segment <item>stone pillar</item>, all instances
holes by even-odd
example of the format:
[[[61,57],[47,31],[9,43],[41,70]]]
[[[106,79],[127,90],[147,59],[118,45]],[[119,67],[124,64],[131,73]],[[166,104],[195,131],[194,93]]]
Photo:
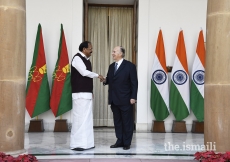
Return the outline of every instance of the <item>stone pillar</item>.
[[[25,113],[25,99],[26,69],[26,21],[25,0],[0,0],[0,152],[4,152],[14,154],[18,154],[24,152],[24,147]]]
[[[216,151],[220,152],[229,151],[230,149],[230,97],[230,0],[208,0],[207,15],[206,55],[205,74],[205,86],[204,93],[205,99],[204,106],[205,104],[204,121],[204,144],[211,144],[207,142],[213,142],[216,146]]]

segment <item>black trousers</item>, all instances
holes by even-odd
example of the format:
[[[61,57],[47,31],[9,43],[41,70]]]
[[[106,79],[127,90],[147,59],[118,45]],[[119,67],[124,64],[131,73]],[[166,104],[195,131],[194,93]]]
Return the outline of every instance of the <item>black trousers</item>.
[[[134,122],[133,119],[133,105],[129,104],[130,105],[114,105],[112,102],[111,107],[113,114],[115,130],[116,135],[117,139],[116,143],[117,145],[126,146],[130,146],[131,144],[133,133]]]

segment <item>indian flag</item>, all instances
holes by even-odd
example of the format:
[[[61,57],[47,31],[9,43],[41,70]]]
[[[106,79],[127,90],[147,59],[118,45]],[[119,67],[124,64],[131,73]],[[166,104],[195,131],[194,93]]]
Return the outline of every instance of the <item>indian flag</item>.
[[[53,73],[52,82],[52,89],[50,102],[50,106],[53,113],[55,117],[57,117],[63,114],[72,109],[72,94],[70,78],[70,68],[68,54],[63,26],[61,23],[61,31],[59,44],[58,57],[55,68]]]
[[[190,112],[189,107],[189,80],[188,69],[186,52],[185,47],[184,39],[183,35],[183,31],[180,31],[178,39],[176,51],[176,55],[171,75],[170,95],[170,107],[177,121],[181,121],[182,120],[188,116]]]
[[[158,36],[157,44],[156,46],[155,53],[155,57],[152,70],[151,83],[151,92],[150,105],[156,119],[156,120],[161,121],[168,117],[169,113],[169,95],[168,80],[168,76],[166,66],[165,54],[163,38],[162,32],[160,29]]]
[[[49,103],[50,101],[50,92],[48,80],[47,75],[46,61],[44,47],[43,42],[42,29],[40,24],[39,23],[38,27],[35,45],[32,63],[28,76],[28,78],[26,90],[26,108],[31,118],[37,116],[42,113],[50,109]]]
[[[192,110],[198,121],[200,121],[200,122],[204,120],[204,87],[205,69],[205,48],[204,44],[203,31],[200,31],[197,45],[195,58],[194,61],[192,69],[192,79],[190,93],[190,106]]]

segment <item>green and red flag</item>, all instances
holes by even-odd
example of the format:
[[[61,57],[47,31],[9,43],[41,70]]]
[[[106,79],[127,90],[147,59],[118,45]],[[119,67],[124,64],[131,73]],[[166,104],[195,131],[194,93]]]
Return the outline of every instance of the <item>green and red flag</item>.
[[[61,29],[60,40],[59,44],[58,57],[55,68],[53,73],[52,82],[52,89],[50,102],[50,106],[55,117],[57,117],[63,114],[72,109],[72,92],[71,87],[70,72],[70,68],[68,54],[63,26],[61,23]]]
[[[49,103],[50,101],[50,92],[48,80],[47,75],[46,61],[44,48],[41,25],[39,23],[38,27],[36,39],[35,46],[32,63],[28,76],[28,78],[26,90],[26,108],[28,112],[31,117],[32,118],[50,109]]]

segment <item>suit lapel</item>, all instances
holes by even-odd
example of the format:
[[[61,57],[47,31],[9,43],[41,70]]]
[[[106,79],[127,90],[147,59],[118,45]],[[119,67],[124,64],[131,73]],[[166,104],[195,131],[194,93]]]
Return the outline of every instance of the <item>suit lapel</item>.
[[[111,72],[114,76],[114,70],[115,62],[111,64]]]
[[[126,61],[127,60],[123,60],[121,64],[116,72],[114,76],[115,76],[125,67]],[[113,71],[114,71],[114,70],[113,69]]]

